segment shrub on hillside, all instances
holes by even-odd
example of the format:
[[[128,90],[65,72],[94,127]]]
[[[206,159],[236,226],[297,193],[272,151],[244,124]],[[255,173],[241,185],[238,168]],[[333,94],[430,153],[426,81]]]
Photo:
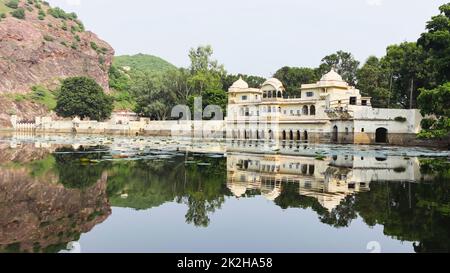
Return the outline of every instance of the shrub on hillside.
[[[7,2],[6,1],[5,5],[10,8],[15,9],[19,8],[18,7],[19,1],[17,0],[11,0]]]
[[[19,8],[11,12],[11,15],[16,18],[21,19],[25,19],[25,10],[23,8]]]

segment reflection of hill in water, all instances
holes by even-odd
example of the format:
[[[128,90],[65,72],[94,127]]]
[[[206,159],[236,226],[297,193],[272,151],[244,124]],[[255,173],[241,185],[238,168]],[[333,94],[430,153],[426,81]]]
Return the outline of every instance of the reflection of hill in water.
[[[108,151],[94,147],[77,151],[59,148],[52,156],[36,157],[37,161],[19,164],[0,163],[0,173],[8,182],[0,182],[0,195],[8,204],[1,204],[0,221],[0,245],[14,249],[14,242],[22,242],[21,249],[29,251],[39,243],[42,249],[48,246],[75,240],[81,233],[89,231],[96,224],[102,222],[110,213],[109,205],[144,210],[154,208],[166,203],[177,202],[188,206],[185,217],[186,222],[201,227],[207,227],[210,222],[210,215],[221,208],[227,197],[234,195],[244,198],[262,195],[284,209],[293,208],[310,209],[316,212],[322,223],[338,228],[347,227],[359,216],[368,226],[383,225],[385,234],[400,240],[417,241],[416,251],[449,251],[450,183],[449,164],[443,160],[422,160],[412,157],[390,157],[382,158],[354,156],[324,157],[314,157],[287,155],[257,155],[247,152],[229,152],[226,158],[214,155],[199,155],[149,150],[136,150],[131,157],[128,153]],[[12,181],[16,181],[21,186],[14,187]],[[15,219],[19,215],[24,217]]]
[[[52,252],[65,248],[68,242],[77,241],[82,233],[88,232],[96,225],[104,221],[110,213],[110,208],[107,200],[106,189],[107,176],[106,172],[97,183],[85,190],[73,189],[67,189],[59,184],[53,184],[31,178],[22,170],[5,170],[0,168],[0,215],[0,248],[4,251],[23,251],[32,252],[48,251]]]
[[[32,155],[32,159],[43,158],[39,161],[29,162],[28,159],[17,163],[18,157],[14,154],[10,154],[16,162],[6,165],[0,165],[0,252],[56,252],[66,248],[68,242],[79,240],[81,234],[89,231],[96,225],[102,222],[110,215],[111,211],[106,194],[107,180],[107,172],[102,173],[90,187],[82,189],[72,189],[64,187],[59,181],[53,156],[40,153],[35,157],[36,153],[23,153],[21,154]],[[1,153],[4,158],[5,153]]]

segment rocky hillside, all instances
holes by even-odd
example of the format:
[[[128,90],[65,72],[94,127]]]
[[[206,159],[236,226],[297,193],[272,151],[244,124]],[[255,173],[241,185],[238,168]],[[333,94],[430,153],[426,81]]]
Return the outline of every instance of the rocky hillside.
[[[55,93],[51,90],[56,90],[60,83],[61,79],[74,76],[87,76],[95,79],[108,93],[109,89],[109,78],[108,73],[113,59],[114,51],[109,44],[99,39],[94,33],[86,31],[83,24],[74,13],[68,13],[58,8],[52,8],[46,2],[38,0],[0,0],[0,127],[10,127],[10,115],[17,115],[23,120],[33,120],[35,116],[49,115],[55,103]]]
[[[51,88],[58,85],[60,79],[73,76],[87,76],[95,79],[105,90],[109,90],[108,83],[108,71],[111,64],[114,52],[110,45],[100,39],[93,33],[85,30],[84,26],[75,13],[67,13],[60,9],[50,7],[46,2],[38,0],[0,0],[0,94],[11,93],[29,93],[31,87],[38,84]]]

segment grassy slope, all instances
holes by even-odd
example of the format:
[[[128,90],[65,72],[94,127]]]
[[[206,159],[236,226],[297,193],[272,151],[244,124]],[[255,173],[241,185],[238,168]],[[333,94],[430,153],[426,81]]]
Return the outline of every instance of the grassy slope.
[[[114,57],[113,65],[119,68],[126,67],[130,67],[131,69],[130,73],[126,73],[131,77],[131,81],[143,72],[148,73],[152,75],[160,75],[170,70],[176,69],[177,67],[163,59],[152,55],[141,54],[131,55],[133,56],[128,55],[118,56]],[[134,101],[128,90],[122,91],[112,90],[112,94],[115,99],[115,110],[132,110],[135,105]]]
[[[12,9],[8,8],[10,7],[5,6],[6,0],[0,0],[0,13],[5,13],[5,14],[9,13]]]
[[[141,54],[130,56],[129,55],[117,56],[114,59],[114,64],[119,67],[123,67],[127,66],[133,69],[147,72],[152,73],[163,73],[169,70],[176,69],[174,65],[166,61],[161,58],[151,55]]]

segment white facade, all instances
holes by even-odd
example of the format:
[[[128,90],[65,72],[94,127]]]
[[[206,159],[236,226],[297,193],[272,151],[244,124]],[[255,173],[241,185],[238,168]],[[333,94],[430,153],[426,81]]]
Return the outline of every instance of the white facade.
[[[352,143],[364,144],[379,143],[401,144],[414,136],[420,131],[420,124],[422,117],[418,110],[390,109],[376,109],[371,107],[371,98],[361,96],[360,91],[346,83],[339,74],[332,70],[321,78],[318,83],[301,85],[301,98],[288,98],[285,94],[285,89],[280,81],[273,78],[268,80],[258,89],[250,88],[246,82],[240,79],[229,88],[229,101],[227,121],[227,137],[233,139],[266,139],[317,142]]]

